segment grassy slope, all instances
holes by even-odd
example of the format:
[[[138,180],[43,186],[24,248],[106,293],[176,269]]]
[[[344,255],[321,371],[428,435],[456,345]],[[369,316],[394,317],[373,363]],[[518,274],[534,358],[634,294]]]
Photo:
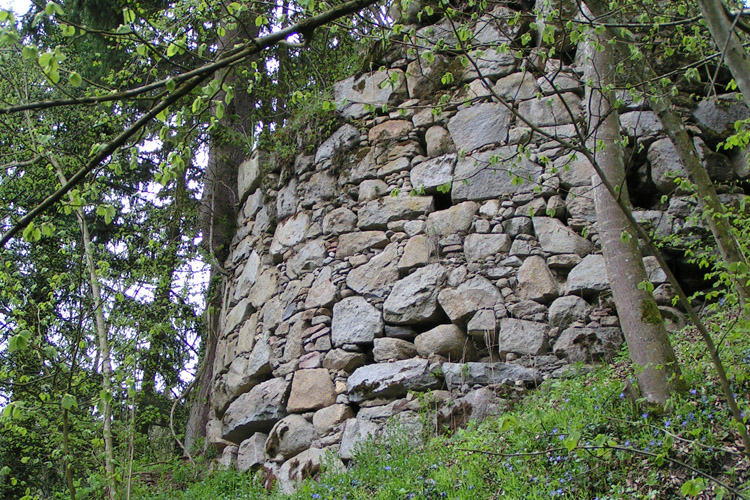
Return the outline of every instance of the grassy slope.
[[[737,498],[736,490],[750,499],[750,485],[744,485],[750,460],[742,458],[740,445],[730,423],[730,417],[699,341],[687,330],[675,338],[690,392],[673,398],[667,412],[659,416],[645,410],[626,394],[629,377],[626,360],[573,379],[548,381],[513,404],[511,410],[494,419],[457,431],[449,436],[432,436],[424,446],[414,446],[404,434],[386,443],[369,444],[360,451],[350,470],[344,474],[324,474],[319,482],[305,482],[292,497],[264,491],[257,476],[227,470],[204,475],[205,467],[192,468],[182,465],[156,469],[151,475],[158,487],[137,484],[132,498],[190,500],[294,498],[299,499],[467,499],[516,498],[520,499],[561,498],[591,499],[650,498]],[[750,386],[750,337],[735,325],[734,335],[723,339],[723,356],[732,372],[733,380],[743,408],[747,409]],[[710,476],[735,490],[723,488]]]

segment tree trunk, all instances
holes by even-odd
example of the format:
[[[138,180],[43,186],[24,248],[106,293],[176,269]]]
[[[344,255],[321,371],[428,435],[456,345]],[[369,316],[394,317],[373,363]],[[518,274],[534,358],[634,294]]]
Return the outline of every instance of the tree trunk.
[[[200,368],[196,376],[197,378],[196,386],[193,390],[190,400],[190,408],[185,435],[185,447],[188,451],[192,450],[200,437],[205,437],[206,426],[210,418],[210,396],[213,384],[213,370],[218,338],[219,313],[221,306],[221,297],[219,293],[218,298],[209,298],[206,309],[206,316],[207,328],[202,340],[202,354]]]
[[[226,105],[225,117],[220,120],[219,131],[211,137],[206,174],[204,178],[204,193],[201,203],[202,244],[211,256],[211,283],[220,282],[223,274],[223,262],[228,254],[230,242],[234,234],[239,201],[237,192],[238,166],[249,154],[249,142],[253,140],[255,126],[248,111],[254,108],[253,97],[246,90],[238,76],[242,68],[234,67],[216,76],[226,84],[235,88],[234,99]],[[206,306],[206,332],[202,340],[203,352],[196,390],[193,391],[185,437],[185,448],[189,451],[200,437],[205,437],[205,428],[210,416],[209,400],[213,379],[213,369],[216,346],[220,332],[218,319],[222,304],[220,293],[218,297],[208,298]],[[229,31],[217,41],[222,50],[231,50],[234,45],[257,36],[260,29],[246,15],[238,24],[238,29]],[[217,97],[222,100],[226,94],[222,90]]]
[[[639,248],[636,234],[617,202],[597,177],[594,181],[596,213],[607,272],[620,321],[642,395],[652,404],[663,406],[671,393],[680,383],[680,371],[659,310],[651,294],[642,284],[649,283]],[[619,187],[619,196],[628,208],[629,200],[624,169],[618,116],[614,107],[614,97],[608,87],[614,79],[614,64],[606,31],[596,35],[592,29],[589,47],[591,59],[586,70],[588,117],[588,144],[602,172],[612,185]]]
[[[649,103],[652,109],[658,116],[665,131],[675,147],[677,154],[691,181],[696,187],[698,202],[707,224],[716,242],[722,258],[727,264],[738,263],[748,263],[737,241],[732,234],[732,230],[712,182],[680,117],[673,110],[673,105],[669,95],[665,94],[651,99]],[[735,280],[734,286],[737,292],[740,306],[744,307],[750,299],[750,288],[744,280]],[[596,18],[601,19],[609,14],[608,6],[601,0],[588,0],[587,6]],[[649,64],[642,64],[643,81],[656,80],[658,76]],[[622,45],[617,45],[618,55],[623,60],[630,58]]]
[[[699,207],[708,226],[716,242],[723,261],[727,265],[734,263],[747,263],[741,248],[733,235],[732,230],[712,182],[696,151],[694,143],[690,138],[681,119],[669,109],[672,105],[665,96],[651,100],[651,107],[657,114],[668,136],[674,145],[681,162],[685,168],[689,178],[696,187],[696,191]],[[739,305],[743,309],[750,299],[750,289],[745,279],[734,279],[734,287],[737,292]]]
[[[102,388],[106,395],[102,409],[105,468],[108,493],[110,500],[115,500],[115,493],[114,454],[113,450],[111,412],[112,386],[112,372],[107,328],[103,313],[103,304],[96,268],[96,264],[83,208],[78,207],[75,211],[81,230],[83,247],[85,255],[94,307],[94,313],[97,336],[102,363]],[[61,167],[55,159],[50,157],[50,161],[55,166],[60,183],[64,186],[67,181]]]
[[[721,0],[696,0],[713,39],[731,72],[743,96],[743,101],[750,108],[750,59],[734,29],[733,23],[728,17]]]

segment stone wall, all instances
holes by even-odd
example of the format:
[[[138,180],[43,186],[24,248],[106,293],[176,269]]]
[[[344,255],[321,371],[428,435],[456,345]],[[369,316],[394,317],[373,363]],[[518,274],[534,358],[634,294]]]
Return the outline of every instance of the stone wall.
[[[592,166],[529,128],[530,123],[559,138],[572,138],[581,117],[583,89],[576,66],[550,59],[541,72],[526,61],[489,49],[478,55],[478,66],[461,66],[455,57],[438,53],[430,63],[418,56],[439,37],[453,37],[446,22],[416,29],[415,50],[392,56],[388,70],[354,77],[336,84],[336,97],[344,123],[310,155],[298,155],[291,172],[281,172],[270,154],[257,153],[239,167],[238,189],[241,202],[233,245],[224,267],[233,278],[225,280],[211,407],[214,417],[207,427],[208,442],[223,449],[222,462],[244,470],[265,466],[286,483],[306,468],[313,471],[328,448],[348,461],[357,442],[383,431],[384,421],[395,416],[402,424],[418,430],[420,401],[414,394],[430,391],[440,425],[454,425],[502,411],[504,394],[536,386],[546,378],[564,375],[571,363],[606,360],[619,350],[622,340],[599,247],[591,189]],[[635,215],[659,235],[700,230],[691,198],[676,190],[670,174],[682,170],[656,116],[630,99],[620,118],[631,145],[630,180],[643,207]],[[693,113],[695,141],[714,143],[746,109],[727,97],[723,103],[702,103]],[[475,44],[517,39],[525,23],[507,24],[516,13],[500,6],[474,23]],[[705,147],[703,155],[715,179],[723,182],[745,177],[750,173],[742,155],[731,159]],[[665,316],[679,325],[682,313],[670,307],[671,292],[653,257],[644,258]],[[506,99],[525,120],[515,116],[494,97]],[[445,96],[441,114],[432,110],[440,96]],[[449,69],[455,80],[444,83],[441,78]],[[493,90],[492,97],[476,69]]]

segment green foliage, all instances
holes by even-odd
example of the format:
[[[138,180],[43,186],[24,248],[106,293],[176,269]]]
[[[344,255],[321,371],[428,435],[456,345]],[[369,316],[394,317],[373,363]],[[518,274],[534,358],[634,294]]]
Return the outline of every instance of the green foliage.
[[[126,480],[132,444],[138,470],[169,486],[155,493],[134,478],[134,491],[142,498],[266,498],[256,477],[226,472],[205,475],[180,465],[152,469],[144,463],[170,460],[179,452],[165,427],[174,396],[186,386],[181,374],[202,335],[200,286],[180,280],[197,261],[197,209],[204,171],[193,159],[209,144],[228,166],[259,147],[276,153],[287,176],[297,154],[307,154],[340,124],[328,88],[358,68],[369,71],[381,65],[393,34],[415,55],[412,30],[401,24],[390,32],[371,22],[380,14],[364,12],[304,40],[306,48],[281,44],[214,76],[159,113],[71,193],[71,199],[38,218],[3,249],[0,282],[4,352],[0,362],[0,397],[4,406],[0,427],[0,494],[7,497],[64,495],[66,465],[71,465],[80,498],[102,498],[106,484]],[[57,188],[56,163],[67,178],[147,112],[152,103],[180,92],[186,80],[178,75],[214,60],[246,36],[263,35],[330,6],[313,0],[279,5],[193,0],[169,4],[159,0],[143,1],[70,0],[35,4],[20,29],[13,14],[0,10],[0,106],[71,97],[97,98],[150,84],[138,98],[2,116],[0,150],[3,166],[0,199],[3,220],[13,221],[34,208]],[[554,382],[501,421],[434,440],[415,455],[413,443],[396,439],[361,450],[351,475],[327,477],[321,484],[304,485],[298,498],[396,498],[419,497],[489,498],[502,495],[523,499],[557,495],[647,498],[664,480],[673,456],[713,471],[727,455],[717,451],[734,431],[716,420],[696,417],[674,432],[700,444],[686,453],[661,434],[653,446],[652,428],[667,422],[639,418],[616,396],[623,385],[603,369],[582,380]],[[612,2],[611,7],[636,23],[618,29],[621,39],[629,43],[630,59],[617,66],[622,85],[639,99],[674,94],[679,86],[703,92],[706,80],[731,89],[732,84],[713,79],[698,62],[712,47],[699,24],[670,22],[693,13],[691,2],[637,2]],[[470,0],[463,6],[434,1],[424,6],[420,19],[445,14],[455,23],[457,44],[440,41],[421,57],[429,63],[439,54],[471,50],[473,41],[466,21],[487,9],[487,3]],[[548,47],[541,59],[566,55],[565,41],[585,41],[587,28],[552,8],[537,14],[544,25],[531,24]],[[749,280],[747,265],[723,266],[702,241],[690,250],[718,287],[705,298],[727,306],[737,302],[728,287],[734,280]],[[749,325],[729,316],[716,323],[714,332],[724,344],[738,392],[747,388],[747,361],[737,354]],[[93,311],[105,313],[115,368],[112,391],[103,391]],[[117,478],[106,478],[101,468],[103,447],[100,414],[104,402],[113,404]],[[706,400],[674,399],[675,415],[723,407],[706,376],[687,374]],[[77,217],[81,210],[93,243],[97,277],[105,290],[104,303],[93,303]],[[518,40],[496,49],[524,56],[533,47],[534,33],[524,29]],[[461,54],[440,80],[443,87],[453,87],[470,61]],[[715,485],[695,477],[669,490],[691,496]],[[733,212],[737,239],[748,241],[747,218],[742,205]],[[665,75],[644,84],[637,70],[646,58]],[[747,145],[747,124],[740,123],[727,148]],[[432,112],[437,116],[453,106],[451,92],[443,92]],[[381,43],[363,58],[360,41],[379,38]],[[637,459],[624,443],[656,455]],[[509,460],[469,449],[517,454]],[[186,416],[178,404],[176,428]],[[445,195],[452,189],[449,182],[436,189]],[[383,85],[396,85],[395,73]],[[526,181],[513,175],[513,185]],[[555,412],[535,411],[550,406]]]
[[[362,499],[454,498],[483,500],[496,497],[525,498],[677,499],[707,491],[718,498],[733,496],[722,484],[748,494],[746,469],[735,445],[736,434],[729,424],[731,418],[716,381],[710,375],[709,360],[694,338],[695,332],[689,329],[675,337],[675,346],[686,368],[684,374],[691,389],[687,394],[672,397],[668,411],[660,415],[645,413],[629,395],[630,382],[624,359],[611,367],[602,367],[577,378],[549,380],[522,399],[510,396],[511,409],[478,425],[474,422],[452,434],[434,436],[419,444],[419,433],[394,423],[386,438],[359,446],[350,469],[344,474],[329,470],[316,482],[305,481],[294,495],[270,494],[262,489],[257,475],[223,471],[207,476],[195,476],[192,484],[176,484],[139,492],[134,498],[165,499],[223,498]],[[726,357],[738,368],[734,376],[738,393],[748,394],[750,363],[740,361],[750,356],[750,339],[746,337],[724,344]],[[166,466],[162,477],[185,477],[205,467],[194,469],[188,466]],[[421,396],[423,412],[433,412],[429,392]],[[236,497],[225,496],[238,482],[244,485]],[[746,395],[741,402],[745,411],[750,410]],[[720,315],[713,319],[719,323],[728,318]],[[421,423],[429,432],[428,418]]]

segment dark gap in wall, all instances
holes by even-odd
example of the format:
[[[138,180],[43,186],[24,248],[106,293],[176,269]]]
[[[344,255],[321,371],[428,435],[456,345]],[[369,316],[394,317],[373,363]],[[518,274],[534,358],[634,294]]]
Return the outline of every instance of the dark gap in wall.
[[[677,280],[688,296],[700,290],[708,290],[712,288],[712,281],[705,279],[706,268],[702,269],[696,264],[692,264],[686,261],[683,250],[674,250],[666,252],[668,257],[674,257],[669,260],[669,265]]]
[[[661,195],[651,180],[651,172],[646,155],[647,147],[640,148],[636,145],[635,147],[629,147],[624,149],[624,157],[626,173],[626,180],[631,201],[633,207],[651,209],[659,205],[661,199]]]
[[[560,52],[560,58],[565,65],[572,65],[575,61],[576,54],[577,50],[577,44],[570,44],[569,46],[565,47],[563,51]]]
[[[436,192],[434,195],[435,211],[449,209],[453,205],[450,192],[444,193]]]
[[[414,325],[410,325],[418,335],[438,326],[452,323],[446,314],[439,308],[437,312],[431,320],[420,323]]]

